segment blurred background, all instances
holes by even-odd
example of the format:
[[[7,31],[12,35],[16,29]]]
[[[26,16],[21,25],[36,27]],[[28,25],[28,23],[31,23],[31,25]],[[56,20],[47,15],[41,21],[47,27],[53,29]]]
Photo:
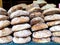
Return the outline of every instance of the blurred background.
[[[32,0],[0,0],[0,6],[8,10],[9,8],[15,5],[22,3],[30,4],[34,1]],[[53,3],[57,5],[58,8],[58,4],[60,3],[60,0],[45,0],[49,3]]]

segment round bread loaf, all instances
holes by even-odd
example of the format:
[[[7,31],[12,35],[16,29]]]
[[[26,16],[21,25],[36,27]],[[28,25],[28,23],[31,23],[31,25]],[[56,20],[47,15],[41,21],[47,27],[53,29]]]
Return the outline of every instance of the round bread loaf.
[[[32,33],[31,34],[30,30],[21,30],[23,31],[14,32],[13,36],[14,34],[14,37],[26,37],[31,35]]]
[[[0,37],[6,36],[11,34],[12,32],[11,28],[3,28],[5,29],[0,30]]]
[[[6,43],[11,42],[13,38],[11,37],[13,36],[7,36],[5,37],[1,37],[0,39],[0,43]]]
[[[21,38],[13,37],[13,42],[16,43],[26,43],[31,41],[31,37]]]

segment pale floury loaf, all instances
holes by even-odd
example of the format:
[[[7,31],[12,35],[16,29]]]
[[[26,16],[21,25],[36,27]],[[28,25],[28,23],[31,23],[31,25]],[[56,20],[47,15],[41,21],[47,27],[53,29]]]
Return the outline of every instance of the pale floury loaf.
[[[0,15],[0,20],[5,20],[9,19],[9,17],[5,15]]]
[[[44,22],[43,18],[39,17],[36,17],[34,18],[30,21],[31,26],[32,25],[36,24],[40,22],[42,22],[40,23]]]
[[[26,43],[31,41],[31,37],[21,38],[13,37],[13,42],[16,43]]]
[[[35,38],[43,38],[50,37],[51,36],[51,32],[48,30],[44,30],[40,31],[34,32],[32,36]]]
[[[0,30],[0,37],[6,36],[11,34],[12,32],[11,28],[3,28],[5,29]]]
[[[49,30],[53,32],[54,31],[60,31],[60,25],[56,25],[58,26],[52,26]]]
[[[9,25],[10,25],[10,21],[6,20],[2,20],[1,22],[0,20],[0,29],[1,29]]]
[[[5,37],[1,37],[0,39],[0,43],[6,43],[11,42],[13,38],[11,37],[13,36],[7,36]]]
[[[12,6],[8,11],[8,13],[9,15],[14,12],[18,10],[21,10],[26,8],[28,6],[25,4],[17,4],[19,5]]]
[[[55,43],[60,43],[60,37],[52,37],[52,41],[57,42]]]
[[[45,17],[40,13],[42,12],[34,12],[29,15],[29,16],[31,19],[35,17]]]
[[[27,23],[25,24],[14,25],[12,28],[12,31],[18,31],[30,28],[31,26],[31,25]]]
[[[49,26],[59,25],[60,23],[60,21],[58,20],[56,21],[52,21],[45,23]]]
[[[58,20],[60,20],[60,14],[55,14],[53,15],[45,16],[44,19],[46,21]]]
[[[55,36],[60,36],[60,32],[58,30],[57,32],[53,32],[52,35]]]
[[[14,12],[10,15],[10,18],[12,18],[20,16],[29,16],[29,12],[28,11],[18,10]]]
[[[32,32],[33,31],[35,31],[43,29],[48,28],[47,24],[43,23],[38,23],[34,25],[31,27]]]
[[[32,38],[33,42],[40,43],[46,43],[50,42],[50,38],[33,38],[33,40]]]
[[[13,36],[14,35],[16,37],[26,37],[31,35],[32,34],[30,30],[21,30],[23,31],[14,32]]]
[[[17,17],[12,19],[11,22],[12,25],[16,24],[20,24],[24,23],[29,22],[30,18],[29,20],[29,17],[25,16],[27,17],[22,16],[21,17]]]
[[[60,9],[58,8],[52,8],[48,9],[44,11],[43,10],[43,15],[48,15],[55,14],[59,13],[58,14],[60,13]]]

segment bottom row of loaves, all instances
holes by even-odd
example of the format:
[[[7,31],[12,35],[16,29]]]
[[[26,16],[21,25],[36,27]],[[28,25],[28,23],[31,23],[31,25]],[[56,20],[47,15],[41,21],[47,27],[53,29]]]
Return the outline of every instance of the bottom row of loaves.
[[[12,39],[14,43],[26,43],[31,41],[31,37],[27,36],[29,37],[22,38],[9,36],[5,36],[7,37],[1,37],[0,39],[0,43],[7,43],[12,41]],[[46,43],[51,41],[51,40],[48,36],[47,38],[32,38],[33,42],[40,43]],[[60,37],[52,37],[52,42],[53,41],[59,43],[60,43]]]
[[[11,34],[12,32],[10,28],[5,28],[1,30],[0,31],[0,43],[6,43],[14,41],[12,42],[17,43],[21,43],[19,44],[24,43],[26,43],[31,41],[31,39],[32,39],[33,42],[40,43],[46,43],[51,41],[55,42],[60,43],[60,38],[59,35],[60,37],[60,32],[55,30],[54,32],[52,28],[52,30],[46,30],[46,29],[39,31],[35,32],[32,34],[30,31],[31,30],[27,30],[17,31],[12,34],[15,36],[13,37],[8,34]],[[33,35],[31,36],[30,37],[31,34]],[[53,33],[52,34],[52,32],[53,32]],[[3,37],[2,38],[2,36],[3,36]],[[32,38],[31,38],[31,37],[32,37]]]

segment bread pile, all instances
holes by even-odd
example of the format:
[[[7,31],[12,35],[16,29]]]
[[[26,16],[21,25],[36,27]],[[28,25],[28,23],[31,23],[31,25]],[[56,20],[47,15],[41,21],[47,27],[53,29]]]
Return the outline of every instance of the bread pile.
[[[32,33],[33,31],[32,37],[32,41],[36,42],[37,43],[43,43],[50,42],[50,40],[51,32],[48,30],[47,29],[48,27],[43,18],[44,17],[41,12],[40,10],[36,9],[34,10],[32,10],[34,11],[30,13],[30,17],[31,21],[30,19],[31,29]],[[33,8],[34,8],[34,7],[33,6]]]
[[[20,43],[18,44],[30,42],[32,38],[33,43],[34,42],[39,43],[46,43],[51,41],[52,38],[52,41],[60,43],[60,9],[58,8],[54,8],[57,6],[54,4],[49,4],[44,0],[36,0],[38,1],[33,1],[33,3],[28,5],[26,4],[19,4],[12,7],[8,10],[8,14],[7,11],[5,9],[1,8],[0,9],[0,43],[7,43],[12,41],[13,40],[14,43]],[[13,37],[13,39],[12,36],[9,35],[12,33]],[[12,28],[9,28],[10,27]]]
[[[31,41],[31,39],[30,35],[32,34],[30,30],[31,26],[29,23],[30,19],[29,16],[29,12],[27,11],[21,10],[17,8],[15,8],[19,6],[18,5],[14,6],[14,7],[16,10],[13,9],[13,6],[11,9],[9,9],[8,13],[10,17],[11,21],[11,25],[13,25],[12,28],[13,33],[14,31],[13,35],[14,37],[13,38],[13,42],[16,43],[26,43]],[[10,13],[11,10],[12,8],[12,12],[14,10],[14,12]]]
[[[44,16],[45,16],[44,19],[46,22],[46,23],[50,28],[49,29],[52,33],[52,41],[60,43],[59,39],[60,41],[60,9],[56,8],[50,8],[52,9],[48,9],[43,12]]]
[[[12,41],[12,36],[9,35],[13,32],[12,31],[11,28],[7,27],[10,25],[10,21],[8,20],[9,18],[6,10],[2,8],[0,8],[0,43],[7,43]]]

